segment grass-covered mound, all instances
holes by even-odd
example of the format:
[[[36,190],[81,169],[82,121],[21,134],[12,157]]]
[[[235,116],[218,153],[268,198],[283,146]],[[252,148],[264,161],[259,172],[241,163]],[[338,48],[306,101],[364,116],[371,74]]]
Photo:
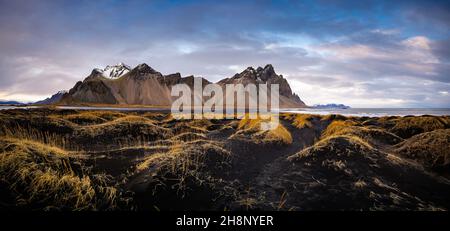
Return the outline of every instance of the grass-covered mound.
[[[397,118],[386,121],[385,125],[389,126],[391,132],[403,138],[408,138],[421,133],[433,131],[439,129],[443,129],[450,128],[450,123],[446,119],[442,117],[430,116],[417,116],[413,117],[409,117]]]
[[[81,127],[76,130],[74,136],[77,140],[78,143],[83,144],[88,149],[90,144],[94,147],[100,145],[105,145],[105,143],[116,145],[128,146],[157,140],[165,139],[173,135],[169,129],[157,125],[155,121],[143,117],[131,115],[131,116],[122,117],[112,121],[96,125],[86,126]]]
[[[127,129],[134,131],[134,134],[142,137],[140,130],[136,128],[145,123],[147,122],[132,119],[128,120],[124,114],[116,112],[102,111],[84,111],[80,112],[72,110],[62,110],[40,109],[35,111],[21,110],[16,110],[0,112],[0,116],[3,120],[0,124],[0,135],[19,138],[39,141],[39,142],[73,150],[79,150],[89,146],[95,143],[103,143],[123,138],[121,135],[127,133]],[[129,118],[137,117],[130,114]]]
[[[69,121],[79,125],[91,125],[103,123],[109,121],[93,113],[81,113],[79,114],[73,114],[65,116],[64,118]]]
[[[16,209],[27,208],[37,209],[98,210],[116,209],[161,210],[247,209],[340,210],[420,210],[449,209],[450,184],[444,179],[450,175],[434,170],[448,169],[448,131],[449,117],[441,116],[400,117],[396,116],[378,118],[310,115],[286,113],[280,114],[280,124],[273,130],[261,130],[263,120],[245,118],[241,120],[176,120],[169,114],[160,112],[127,111],[122,112],[104,111],[62,110],[46,108],[27,110],[0,110],[0,138],[0,151],[0,206]],[[121,194],[133,199],[130,206],[124,206]]]
[[[2,206],[6,206],[13,209],[62,210],[101,210],[114,209],[118,203],[119,197],[117,189],[108,185],[108,178],[104,175],[89,175],[78,161],[68,153],[60,149],[32,141],[14,139],[1,137],[0,140],[0,180],[2,195],[0,199]]]
[[[395,146],[395,152],[404,157],[410,158],[415,160],[427,167],[436,170],[446,172],[447,174],[450,173],[450,129],[441,129],[419,134],[414,136]]]
[[[391,145],[396,144],[402,141],[403,139],[394,134],[387,131],[381,128],[370,126],[363,126],[358,122],[351,120],[337,120],[328,125],[326,129],[322,132],[322,138],[325,138],[336,135],[341,135],[354,136],[364,140],[372,144],[384,144]]]
[[[334,122],[338,123],[347,121],[350,121],[350,119],[342,116],[333,114],[322,116],[321,115],[303,114],[284,113],[280,116],[285,120],[286,120],[294,127],[300,130],[302,137],[299,138],[304,141],[308,140],[312,140],[316,141],[320,140],[321,136],[324,131],[330,124]]]
[[[360,138],[349,136],[330,136],[288,158],[290,164],[284,168],[282,179],[273,185],[278,188],[284,188],[287,195],[285,203],[291,205],[293,209],[306,210],[329,209],[348,210],[432,210],[441,209],[436,202],[441,202],[447,199],[441,195],[437,197],[428,194],[432,189],[445,188],[448,192],[448,186],[442,185],[414,166],[394,156],[385,153],[372,146]]]
[[[334,171],[341,171],[341,173],[348,175],[358,175],[365,171],[360,165],[366,164],[364,160],[368,159],[369,160],[377,158],[384,155],[365,141],[357,137],[345,136],[333,136],[324,139],[318,142],[314,145],[301,151],[296,154],[289,157],[288,160],[294,162],[298,160],[307,161],[307,163],[317,162],[327,169]]]
[[[0,111],[0,117],[5,117],[0,119],[1,120],[0,127],[0,135],[7,135],[11,134],[15,136],[23,136],[30,132],[37,131],[41,133],[51,134],[68,135],[72,133],[76,128],[77,124],[67,120],[58,117],[48,116],[31,115],[21,114],[16,116],[6,115],[2,115]]]
[[[197,126],[198,124],[193,123],[189,121],[174,121],[169,124],[166,125],[166,127],[171,129],[172,130],[174,134],[179,134],[188,132],[193,133],[207,133],[207,127]]]
[[[197,140],[188,142],[179,142],[175,144],[167,151],[154,154],[146,158],[139,163],[136,168],[136,177],[130,184],[132,188],[135,188],[138,194],[138,206],[144,204],[151,204],[156,209],[209,209],[216,205],[211,202],[221,195],[217,192],[221,190],[221,178],[229,167],[232,156],[230,152],[223,148],[220,143],[204,140]]]
[[[62,113],[62,115],[58,115],[61,113],[56,113],[51,115],[54,117],[60,118],[76,123],[74,124],[85,125],[93,125],[115,120],[128,115],[133,115],[137,114],[133,112],[127,114],[116,111],[101,111],[103,110],[87,111],[82,110],[80,111],[76,111],[73,113],[67,113],[69,114]]]
[[[269,144],[275,144],[288,145],[292,143],[293,139],[291,134],[280,122],[275,129],[265,130],[261,128],[261,124],[266,120],[258,119],[251,119],[247,117],[241,119],[238,125],[236,133],[229,138],[236,139],[241,139],[249,141],[254,143]]]
[[[289,113],[285,113],[280,116],[284,119],[292,122],[293,123],[291,124],[300,129],[305,128],[312,128],[316,126],[322,119],[322,117],[318,115],[306,114],[297,114]]]

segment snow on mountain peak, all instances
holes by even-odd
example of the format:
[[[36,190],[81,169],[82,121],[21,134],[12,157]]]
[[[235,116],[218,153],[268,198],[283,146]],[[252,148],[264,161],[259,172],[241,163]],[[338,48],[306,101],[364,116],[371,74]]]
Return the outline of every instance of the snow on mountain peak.
[[[110,65],[107,66],[103,69],[98,69],[97,67],[96,71],[100,72],[105,78],[115,79],[119,78],[127,73],[131,70],[130,66],[127,65],[123,63],[118,63],[120,64],[110,66]]]

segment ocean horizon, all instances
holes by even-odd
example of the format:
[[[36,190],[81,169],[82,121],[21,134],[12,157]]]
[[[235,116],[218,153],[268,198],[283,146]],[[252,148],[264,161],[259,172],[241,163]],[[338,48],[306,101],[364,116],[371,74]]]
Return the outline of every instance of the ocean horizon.
[[[280,109],[280,112],[284,112],[304,114],[312,114],[321,115],[338,114],[346,116],[369,117],[398,116],[420,116],[424,115],[441,116],[445,116],[450,115],[450,108],[360,108],[338,109],[325,109],[303,108],[289,108],[287,109]],[[147,107],[125,107],[91,106],[93,107],[85,106],[57,106],[54,108],[61,109],[86,110],[96,110],[119,111],[165,111],[163,112],[171,111],[167,108]],[[31,109],[43,107],[44,106],[0,106],[0,110],[17,109]]]
[[[303,109],[287,110],[282,109],[281,111],[284,112],[298,113],[307,114],[328,115],[329,114],[339,114],[347,116],[370,117],[396,116],[420,116],[424,115],[443,116],[450,115],[450,108],[360,108],[338,109],[325,109],[301,108]]]

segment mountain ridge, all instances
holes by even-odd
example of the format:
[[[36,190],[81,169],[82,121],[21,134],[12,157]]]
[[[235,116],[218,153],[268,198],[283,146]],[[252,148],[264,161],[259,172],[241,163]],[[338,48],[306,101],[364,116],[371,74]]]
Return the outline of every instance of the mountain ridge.
[[[49,104],[75,105],[80,104],[101,104],[134,105],[170,106],[174,99],[171,95],[171,87],[177,84],[187,84],[192,90],[194,83],[194,78],[201,78],[203,86],[212,82],[202,77],[196,77],[192,75],[183,77],[179,72],[164,75],[154,69],[145,63],[140,64],[133,68],[122,63],[112,66],[108,66],[103,69],[96,68],[92,70],[91,74],[82,81],[78,81],[67,93],[63,94],[59,100]],[[276,74],[272,65],[268,63],[266,66],[257,68],[249,67],[243,71],[229,78],[224,78],[216,83],[223,87],[227,84],[236,84],[241,83],[245,85],[251,83],[256,84],[260,83],[279,84],[280,92],[280,107],[307,107],[297,94],[293,93],[286,79],[281,75]]]

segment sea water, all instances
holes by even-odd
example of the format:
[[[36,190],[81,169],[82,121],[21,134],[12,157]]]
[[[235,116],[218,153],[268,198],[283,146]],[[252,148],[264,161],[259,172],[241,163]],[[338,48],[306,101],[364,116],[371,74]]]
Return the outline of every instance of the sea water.
[[[405,116],[436,115],[434,116],[449,115],[450,117],[450,108],[361,108],[339,109],[321,109],[299,108],[292,108],[290,109],[280,109],[280,112],[300,113],[305,114],[316,114],[321,115],[336,114],[340,114],[346,116],[356,116],[360,117],[364,116],[371,117],[394,116]],[[63,109],[86,110],[105,110],[128,111],[170,111],[166,108],[144,107],[98,107],[88,107],[84,106],[80,107],[74,106],[58,106],[55,108]],[[39,108],[39,106],[0,106],[0,110],[13,109],[28,109]]]
[[[339,109],[317,109],[301,108],[299,109],[283,109],[279,111],[284,112],[298,113],[309,114],[314,114],[323,115],[334,114],[338,114],[346,116],[356,116],[361,117],[365,116],[370,117],[395,116],[409,116],[432,115],[439,116],[446,115],[450,115],[450,108],[361,108]]]

